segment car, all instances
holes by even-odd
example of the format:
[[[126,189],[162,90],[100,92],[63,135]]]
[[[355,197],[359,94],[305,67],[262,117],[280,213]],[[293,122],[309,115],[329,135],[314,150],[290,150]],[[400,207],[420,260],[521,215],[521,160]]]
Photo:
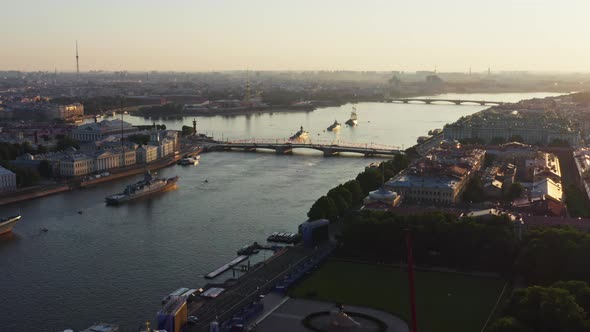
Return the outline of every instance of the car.
[[[195,324],[199,321],[197,317],[195,316],[188,316],[187,320],[189,324]]]

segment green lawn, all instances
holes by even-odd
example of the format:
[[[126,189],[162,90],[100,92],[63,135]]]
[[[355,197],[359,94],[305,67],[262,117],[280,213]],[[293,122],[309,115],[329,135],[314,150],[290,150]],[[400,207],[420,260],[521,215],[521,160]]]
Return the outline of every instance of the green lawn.
[[[454,331],[459,332],[479,332],[498,298],[505,282],[500,279],[466,276],[458,274],[426,271],[415,271],[418,326],[420,332]],[[366,264],[345,262],[332,260],[323,265],[307,279],[302,282],[291,292],[291,296],[372,307],[393,313],[409,321],[410,314],[407,272],[402,269]]]

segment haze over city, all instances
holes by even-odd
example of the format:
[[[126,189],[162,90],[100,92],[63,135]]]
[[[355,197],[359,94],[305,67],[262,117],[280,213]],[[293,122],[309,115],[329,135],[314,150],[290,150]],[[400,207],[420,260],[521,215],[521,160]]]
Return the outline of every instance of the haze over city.
[[[194,1],[174,0],[168,1],[140,0],[118,1],[24,0],[4,2],[0,28],[3,44],[0,50],[0,69],[32,71],[41,70],[75,71],[74,55],[75,41],[79,41],[81,70],[127,70],[131,71],[164,70],[180,71],[251,70],[429,70],[467,72],[470,66],[476,72],[491,70],[562,71],[590,71],[590,46],[585,41],[590,32],[586,17],[590,11],[590,2],[583,0],[551,1],[547,0],[491,1],[452,0],[390,1],[335,1],[282,1],[264,0],[242,1]]]
[[[590,43],[590,0],[503,0],[314,0],[7,0],[3,2],[0,35],[0,331],[143,332],[590,332]]]

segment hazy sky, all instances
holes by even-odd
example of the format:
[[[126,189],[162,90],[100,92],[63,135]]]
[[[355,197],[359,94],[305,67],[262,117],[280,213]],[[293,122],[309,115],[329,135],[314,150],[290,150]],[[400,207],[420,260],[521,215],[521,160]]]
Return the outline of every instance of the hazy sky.
[[[489,65],[494,70],[535,70],[590,71],[590,0],[584,0],[339,0],[30,0],[1,0],[0,39],[0,69],[74,71],[75,67],[75,39],[79,42],[81,70],[159,70],[200,71],[237,69],[266,70],[410,70],[431,69],[437,66],[439,71],[468,71],[470,64],[474,71],[485,71]]]

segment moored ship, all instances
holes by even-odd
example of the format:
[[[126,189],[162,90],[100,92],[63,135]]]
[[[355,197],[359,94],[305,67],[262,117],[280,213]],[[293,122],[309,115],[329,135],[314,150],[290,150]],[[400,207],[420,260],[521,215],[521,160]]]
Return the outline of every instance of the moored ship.
[[[356,126],[358,123],[358,117],[356,112],[356,108],[354,107],[353,106],[353,110],[351,113],[350,119],[345,122],[346,125],[352,126]]]
[[[148,169],[144,174],[144,179],[134,184],[128,185],[123,192],[109,196],[105,198],[106,204],[115,205],[127,202],[139,198],[143,197],[175,187],[178,180],[178,176],[166,179],[164,178],[153,178]]]
[[[294,134],[294,135],[290,137],[290,140],[298,140],[300,141],[305,140],[309,138],[309,133],[302,128],[304,127],[301,126],[299,131]]]
[[[21,219],[21,215],[15,215],[17,216],[13,216],[2,218],[0,218],[0,235],[3,234],[11,232],[13,228],[17,221]]]
[[[334,123],[327,128],[328,131],[336,131],[340,129],[341,128],[341,124],[335,120]]]

